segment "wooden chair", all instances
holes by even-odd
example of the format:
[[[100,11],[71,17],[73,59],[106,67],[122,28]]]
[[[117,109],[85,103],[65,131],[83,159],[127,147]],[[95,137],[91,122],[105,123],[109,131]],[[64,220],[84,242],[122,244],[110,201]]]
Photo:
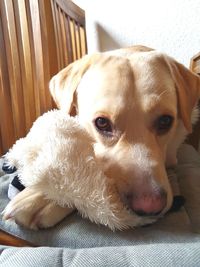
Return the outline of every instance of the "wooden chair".
[[[51,3],[53,14],[54,26],[55,30],[58,65],[59,69],[62,69],[63,67],[85,55],[87,51],[86,35],[85,26],[85,19],[84,14],[82,10],[77,8],[71,1],[59,0],[52,0]]]
[[[200,149],[200,117],[197,123],[194,127],[193,132],[188,138],[187,142],[194,146],[197,150]],[[193,56],[190,62],[190,69],[197,74],[200,75],[200,53],[196,54],[198,55]],[[200,109],[200,101],[199,103],[199,111]]]
[[[64,0],[1,0],[0,3],[0,155],[4,154],[13,144],[19,138],[24,136],[28,131],[32,125],[33,121],[44,112],[54,107],[54,104],[48,89],[48,84],[51,77],[61,69],[73,61],[82,57],[87,51],[85,24],[85,12],[70,1]],[[12,236],[0,230],[0,244],[18,246],[33,246],[30,243]]]
[[[61,69],[73,61],[83,56],[87,51],[84,11],[70,1],[64,0],[1,0],[0,3],[0,98],[0,155],[6,152],[17,139],[25,135],[28,131],[36,118],[46,111],[54,107],[54,104],[48,90],[48,84],[51,77]]]

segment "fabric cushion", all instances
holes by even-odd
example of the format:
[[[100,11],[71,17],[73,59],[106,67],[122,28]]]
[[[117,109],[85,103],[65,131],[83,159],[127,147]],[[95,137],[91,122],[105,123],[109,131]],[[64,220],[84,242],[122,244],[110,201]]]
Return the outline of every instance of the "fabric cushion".
[[[22,249],[1,247],[2,253],[0,259],[0,266],[14,266],[13,264],[18,257],[20,264],[15,266],[25,266],[26,256],[32,257],[33,261],[29,266],[60,266],[54,263],[62,262],[63,266],[70,262],[74,266],[145,266],[145,262],[152,263],[147,266],[160,266],[164,260],[170,264],[166,266],[198,266],[200,260],[199,256],[200,240],[200,235],[198,234],[200,227],[200,211],[199,207],[200,201],[200,156],[190,145],[183,145],[180,150],[178,155],[179,159],[179,164],[175,171],[169,169],[169,175],[176,192],[180,188],[181,194],[185,196],[186,200],[185,206],[179,211],[166,214],[163,218],[150,226],[118,232],[113,232],[106,227],[93,224],[89,220],[81,218],[77,213],[73,214],[65,219],[55,227],[45,230],[41,230],[37,232],[25,229],[12,222],[0,220],[0,229],[27,240],[39,246],[59,247],[61,248],[36,248]],[[9,175],[5,175],[1,171],[0,184],[0,210],[2,211],[8,202],[7,192],[9,183],[13,178],[15,174]],[[45,251],[45,259],[43,259],[43,251]],[[116,260],[116,264],[112,263]],[[1,158],[1,165],[3,161]],[[178,178],[178,185],[176,182]]]
[[[0,266],[3,267],[36,267],[40,266],[45,267],[78,267],[76,266],[85,267],[126,267],[130,266],[135,267],[146,267],[144,266],[153,267],[158,267],[162,266],[169,267],[174,267],[178,266],[185,267],[195,267],[200,266],[200,247],[198,243],[186,244],[155,244],[137,245],[118,247],[108,247],[84,249],[75,249],[51,248],[47,247],[33,248],[12,248],[0,247]]]
[[[195,242],[199,241],[199,235],[193,231],[197,231],[200,225],[200,211],[199,207],[196,203],[200,204],[200,194],[196,188],[200,188],[200,159],[199,155],[191,146],[183,145],[179,153],[179,159],[180,163],[177,169],[177,173],[181,190],[186,199],[185,207],[188,209],[183,208],[178,212],[171,213],[166,215],[157,222],[150,226],[118,232],[113,232],[106,227],[93,224],[88,220],[82,218],[76,213],[66,218],[55,227],[45,230],[41,230],[37,232],[25,229],[22,227],[17,225],[13,222],[0,220],[0,228],[10,233],[32,242],[37,245],[46,246],[53,246],[75,248],[82,248],[108,246],[119,246],[137,244],[162,243],[172,243],[189,242],[187,241]],[[9,175],[4,175],[1,171],[0,185],[0,208],[1,212],[9,201],[7,196],[8,184],[15,174]],[[171,170],[171,180],[176,180],[175,173]]]

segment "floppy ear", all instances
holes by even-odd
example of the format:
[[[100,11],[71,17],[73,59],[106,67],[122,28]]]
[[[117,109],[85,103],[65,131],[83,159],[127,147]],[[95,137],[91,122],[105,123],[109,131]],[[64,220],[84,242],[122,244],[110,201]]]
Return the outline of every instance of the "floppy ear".
[[[58,108],[65,111],[67,113],[75,116],[73,108],[76,106],[76,95],[75,93],[78,86],[82,77],[91,65],[91,64],[97,60],[98,54],[94,54],[96,55],[90,55],[92,56],[87,55],[71,64],[62,70],[51,79],[49,86],[51,94]]]
[[[190,134],[192,131],[192,127],[191,118],[192,112],[197,103],[199,98],[200,98],[200,77],[191,71],[189,70],[181,64],[177,62],[173,59],[169,57],[165,57],[167,62],[176,87],[178,99],[178,105],[180,116],[186,129]]]

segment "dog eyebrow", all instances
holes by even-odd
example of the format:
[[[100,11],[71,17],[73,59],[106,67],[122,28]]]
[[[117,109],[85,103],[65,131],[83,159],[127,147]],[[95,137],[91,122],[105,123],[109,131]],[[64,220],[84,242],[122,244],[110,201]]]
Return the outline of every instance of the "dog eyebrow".
[[[152,113],[154,112],[158,114],[168,114],[174,116],[176,116],[177,112],[177,108],[176,97],[175,100],[171,100],[171,96],[170,91],[166,90],[165,90],[159,94],[151,93],[153,94],[148,94],[143,96],[143,99],[141,99],[141,104],[144,111],[148,113]]]

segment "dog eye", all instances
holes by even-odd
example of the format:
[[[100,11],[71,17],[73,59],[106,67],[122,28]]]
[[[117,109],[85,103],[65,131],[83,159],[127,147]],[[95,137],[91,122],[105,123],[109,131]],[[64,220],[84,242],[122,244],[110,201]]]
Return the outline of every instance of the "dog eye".
[[[170,115],[164,115],[160,116],[156,122],[156,129],[158,133],[159,134],[163,134],[168,131],[171,127],[173,123],[174,118]]]
[[[94,122],[95,126],[97,129],[99,131],[105,135],[109,135],[108,136],[112,134],[112,124],[108,118],[103,117],[99,117],[97,118],[96,118]]]

